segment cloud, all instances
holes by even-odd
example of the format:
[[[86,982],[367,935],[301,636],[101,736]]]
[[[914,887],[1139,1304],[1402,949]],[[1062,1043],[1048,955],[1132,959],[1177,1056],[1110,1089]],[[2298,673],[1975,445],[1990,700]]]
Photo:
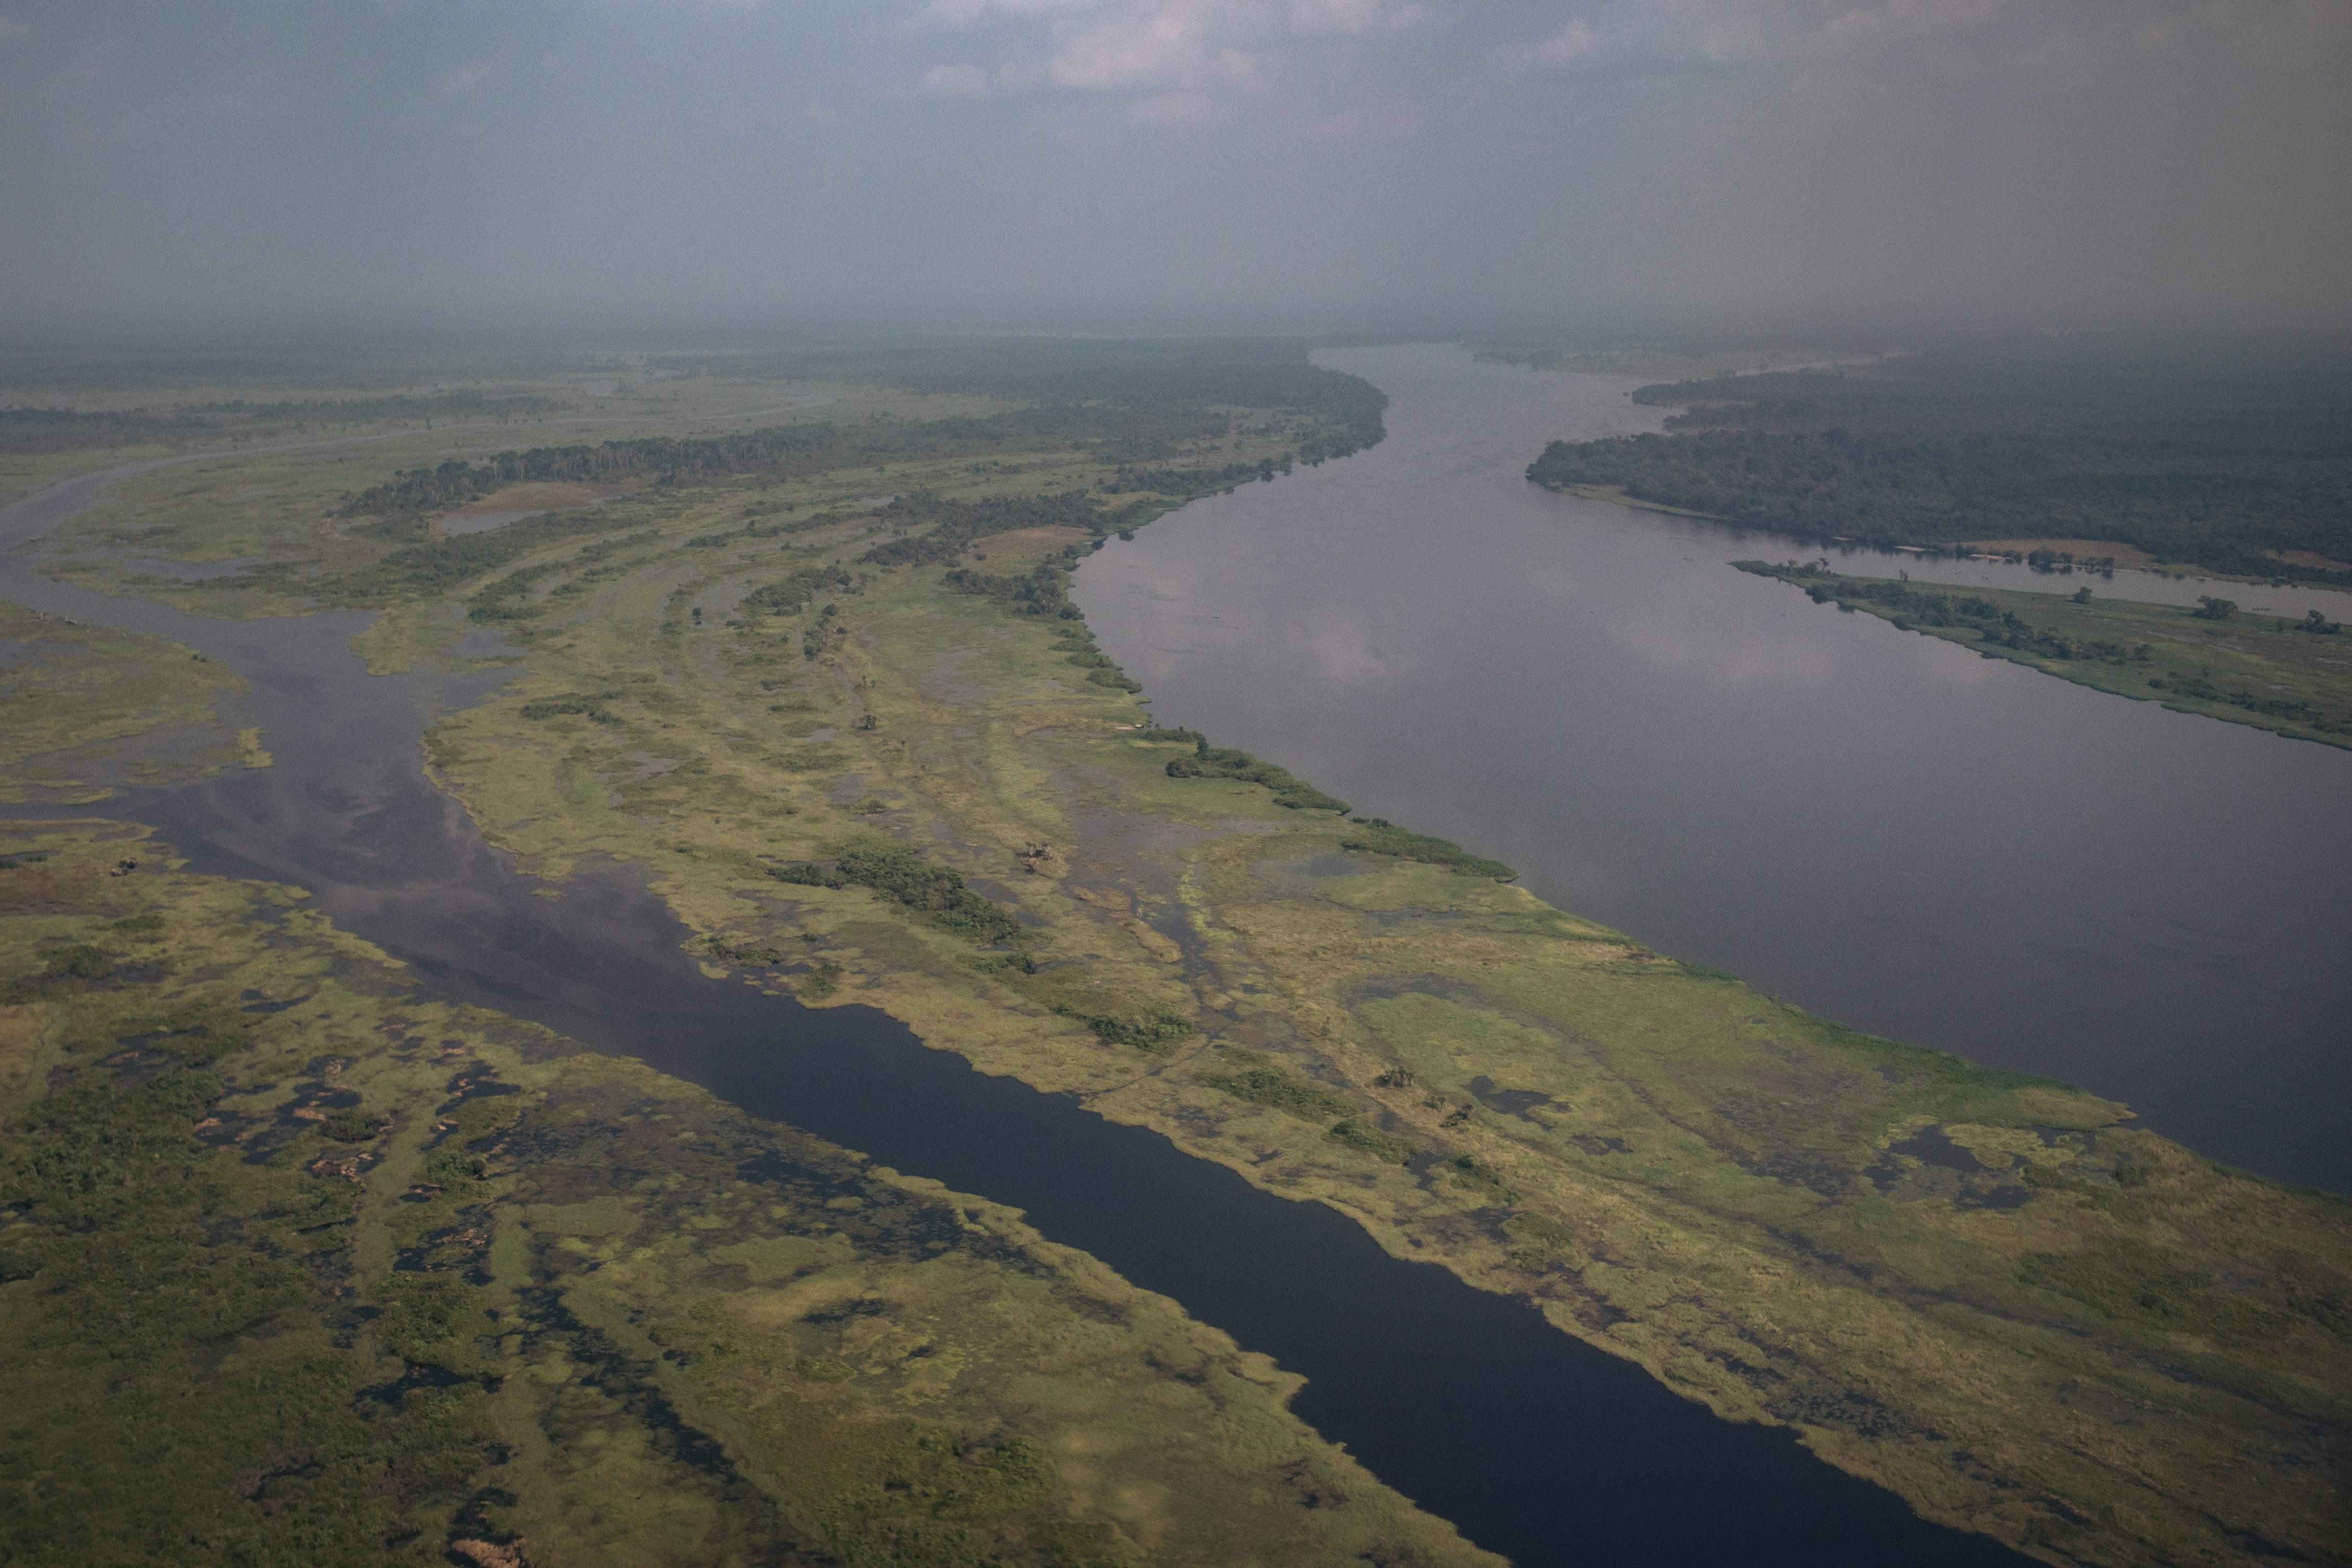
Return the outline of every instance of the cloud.
[[[921,79],[920,87],[925,92],[950,97],[976,97],[987,95],[991,88],[987,73],[977,67],[966,64],[934,66]]]
[[[440,78],[436,86],[436,94],[443,97],[457,96],[471,90],[490,75],[490,67],[477,62],[452,69]]]
[[[1804,61],[1827,58],[1877,41],[1972,26],[2015,7],[2013,0],[1606,0],[1527,50],[1528,58],[1548,67],[1643,66],[1662,67],[1727,67],[1762,61]]]
[[[1531,56],[1539,63],[1547,65],[1566,65],[1601,52],[1607,47],[1601,34],[1588,22],[1580,18],[1571,22],[1558,34],[1536,46]]]
[[[1153,123],[1202,119],[1221,96],[1262,89],[1283,62],[1321,42],[1409,30],[1433,19],[1420,0],[931,0],[915,19],[917,29],[957,33],[996,47],[998,62],[992,71],[968,61],[933,66],[922,79],[928,91],[976,80],[1001,90],[1047,89],[1133,97],[1133,118]]]

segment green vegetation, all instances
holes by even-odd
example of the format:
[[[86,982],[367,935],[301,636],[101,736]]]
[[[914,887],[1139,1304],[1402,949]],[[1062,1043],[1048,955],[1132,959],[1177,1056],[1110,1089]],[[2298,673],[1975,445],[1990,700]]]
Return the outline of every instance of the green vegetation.
[[[1475,856],[1451,841],[1399,828],[1381,818],[1349,820],[1360,825],[1362,831],[1342,838],[1340,847],[1349,850],[1392,857],[1447,867],[1460,873],[1506,882],[1516,880],[1517,873],[1501,862]]]
[[[804,886],[837,889],[851,886],[865,887],[923,916],[942,929],[982,942],[1002,942],[1020,932],[1020,922],[995,903],[967,888],[961,874],[949,868],[925,863],[912,849],[887,839],[871,839],[843,847],[829,866],[800,861],[770,871],[778,880]]]
[[[1196,1072],[1196,1081],[1254,1104],[1268,1107],[1307,1121],[1322,1121],[1345,1113],[1352,1103],[1342,1094],[1312,1085],[1278,1064],[1253,1053],[1234,1049],[1226,1053],[1226,1059],[1234,1064],[1233,1070]]]
[[[1013,532],[871,559],[919,536],[869,512],[798,537],[799,546],[862,577],[808,659],[789,618],[682,626],[680,591],[709,605],[772,571],[772,545],[685,548],[729,502],[718,493],[662,526],[677,543],[584,605],[551,599],[529,656],[534,691],[610,691],[622,724],[520,732],[496,703],[452,716],[434,732],[435,766],[497,838],[546,873],[594,852],[639,860],[688,921],[736,945],[798,940],[839,969],[822,998],[882,1006],[945,1048],[1161,1133],[1276,1192],[1334,1201],[1392,1248],[1538,1301],[1558,1326],[1633,1359],[1728,1415],[1790,1423],[1824,1457],[1893,1485],[1927,1511],[2059,1558],[2154,1563],[2193,1538],[2221,1559],[2248,1560],[2233,1529],[2308,1544],[2326,1538],[2329,1494],[2233,1469],[2226,1457],[2262,1444],[2322,1442],[2287,1436],[2273,1400],[2330,1423],[2352,1348],[2285,1302],[2338,1293],[2352,1278],[2352,1236],[2334,1205],[2211,1169],[2078,1092],[1851,1034],[1560,913],[1432,841],[1281,804],[1286,774],[1192,731],[1141,724],[1130,697],[1088,680],[1101,654],[1080,624],[950,575]],[[2173,1381],[2143,1319],[2109,1317],[2022,1278],[2032,1254],[2074,1254],[2119,1240],[2149,1249],[2153,1268],[2263,1281],[2266,1326],[2204,1344],[2195,1390]],[[856,806],[878,794],[915,863],[991,879],[989,900],[1025,922],[1017,953],[987,955],[916,907],[814,883],[781,909],[768,864],[827,868]],[[2091,1441],[2072,1390],[2088,1382],[2163,1416]],[[937,465],[893,477],[906,494],[992,493],[1001,478]],[[1969,1176],[1911,1151],[1936,1129],[1986,1162]],[[634,686],[604,678],[652,659],[662,679]],[[1068,548],[1064,531],[1039,530],[1045,560]],[[801,763],[820,727],[828,760]]]
[[[2254,578],[2352,584],[2352,473],[2339,436],[2352,412],[2352,356],[2332,342],[2074,338],[1932,350],[1850,370],[1727,376],[1640,388],[1637,401],[1681,408],[1662,435],[1549,444],[1528,475],[1547,487],[1606,493],[1808,539],[1956,549],[2015,537],[2110,542],[2151,559]]]
[[[1331,1127],[1327,1135],[1328,1141],[1369,1155],[1382,1162],[1401,1165],[1409,1164],[1414,1152],[1414,1145],[1408,1140],[1351,1119],[1341,1121]]]
[[[2229,600],[2203,597],[2196,609],[2094,597],[2087,589],[2070,596],[2004,590],[1941,588],[1931,584],[1838,575],[1821,564],[1747,563],[1736,563],[1741,570],[1785,581],[1804,590],[1815,602],[1880,616],[1899,627],[1951,641],[2099,689],[2332,745],[2352,747],[2352,656],[2338,655],[2324,616],[2298,620],[2242,613]]]
[[[0,802],[89,801],[106,797],[120,784],[151,784],[215,773],[246,756],[224,721],[223,709],[246,688],[242,679],[183,647],[150,636],[92,626],[0,602],[0,645],[7,654],[0,681]]]
[[[337,933],[283,890],[155,869],[110,876],[127,850],[152,868],[154,849],[111,824],[13,825],[0,894],[0,972],[39,974],[0,1014],[0,1555],[16,1563],[444,1563],[998,1564],[1489,1563],[1287,1415],[1295,1380],[985,1202],[877,1171],[856,1156],[738,1114],[696,1089],[496,1016],[434,1002],[386,959]]]
[[[1288,809],[1347,813],[1348,805],[1301,782],[1284,769],[1238,750],[1210,747],[1205,739],[1197,739],[1193,756],[1171,758],[1165,765],[1166,776],[1178,779],[1227,779],[1264,785],[1277,804]],[[1433,839],[1425,841],[1433,845],[1444,842]]]
[[[59,407],[0,407],[0,454],[48,454],[141,446],[179,447],[226,438],[249,439],[299,436],[344,426],[442,419],[509,419],[571,409],[569,401],[525,395],[485,395],[469,389],[425,395],[401,395],[363,398],[278,400],[265,404],[234,400],[180,405],[161,411],[145,408],[86,410]]]
[[[511,686],[430,731],[427,763],[496,844],[550,879],[594,856],[639,865],[710,956],[816,1003],[879,1006],[941,1048],[1165,1137],[1278,1194],[1331,1202],[1397,1255],[1440,1262],[1732,1417],[1777,1423],[1921,1510],[2063,1563],[2328,1559],[2341,1542],[2336,1454],[2352,1406],[2352,1223],[2340,1202],[2216,1169],[2085,1093],[1852,1033],[1546,905],[1469,852],[1344,810],[1274,764],[1150,723],[1066,605],[1066,575],[1093,542],[1173,504],[1166,489],[1110,508],[1125,470],[1209,474],[1345,439],[1371,399],[1286,351],[944,346],[891,356],[680,357],[679,408],[761,407],[760,374],[875,379],[824,412],[836,431],[1030,416],[1001,449],[931,434],[836,469],[640,468],[615,500],[441,542],[424,514],[319,522],[337,499],[446,459],[413,447],[173,471],[62,542],[84,564],[146,526],[204,551],[263,558],[235,587],[157,590],[238,610],[383,602],[372,657],[453,660],[467,607],[498,606],[517,668]],[[994,1551],[1009,1561],[1402,1561],[1454,1551],[1365,1477],[1344,1510],[1308,1507],[1266,1464],[1345,1465],[1279,1411],[1286,1383],[1180,1318],[975,1200],[951,1198],[502,1021],[443,1010],[289,900],[190,877],[101,879],[62,828],[4,847],[27,999],[0,1016],[27,1053],[68,1049],[71,1007],[169,1006],[247,987],[304,1005],[250,1019],[251,1047],[202,1039],[226,1109],[293,1150],[288,1166],[222,1161],[234,1181],[306,1180],[355,1205],[308,1329],[235,1331],[154,1374],[232,1380],[216,1398],[105,1408],[95,1373],[18,1407],[75,1410],[76,1474],[117,1476],[81,1503],[215,1540],[276,1494],[343,1498],[427,1554],[462,1528],[616,1562],[749,1560],[790,1528],[852,1562]],[[2001,658],[2159,639],[1987,599],[2022,626],[1950,608],[1951,632]],[[185,1436],[200,1402],[227,1482],[184,1467],[152,1503],[131,1495],[134,1432]],[[70,1091],[130,1028],[78,1055],[10,1058],[20,1104]],[[308,1345],[343,1380],[268,1415],[271,1358]],[[2334,650],[2340,637],[2171,613],[2181,635]],[[520,1092],[471,1099],[452,1089],[440,1040],[457,1039]],[[91,1297],[59,1298],[47,1343],[93,1346]],[[650,408],[608,438],[704,440],[684,416]],[[323,1481],[251,1446],[315,1428]],[[43,881],[67,867],[111,901],[87,912]],[[342,1447],[341,1408],[441,1423],[371,1426]],[[405,1258],[465,1287],[390,1285]],[[51,1297],[9,1283],[0,1310],[47,1313]],[[235,1225],[189,1226],[188,1247],[241,1245]],[[2052,597],[2070,616],[2127,616],[2136,607]],[[159,936],[113,929],[152,911]]]

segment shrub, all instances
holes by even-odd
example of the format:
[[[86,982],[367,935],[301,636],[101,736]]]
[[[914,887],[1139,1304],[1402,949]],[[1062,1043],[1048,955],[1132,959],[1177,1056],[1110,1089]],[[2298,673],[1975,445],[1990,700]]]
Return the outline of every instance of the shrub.
[[[1415,1150],[1408,1141],[1351,1119],[1339,1121],[1327,1133],[1328,1139],[1387,1163],[1402,1165],[1409,1163]]]
[[[1194,756],[1171,758],[1164,770],[1171,778],[1203,777],[1231,779],[1259,784],[1268,789],[1277,804],[1290,809],[1328,810],[1344,814],[1349,808],[1347,804],[1313,788],[1282,768],[1240,751],[1210,747],[1204,739],[1198,739]]]
[[[1066,1005],[1055,1010],[1060,1014],[1084,1023],[1097,1037],[1108,1043],[1127,1046],[1160,1055],[1174,1042],[1193,1032],[1193,1026],[1188,1020],[1163,1009],[1145,1008],[1129,1015],[1091,1014]]]
[[[995,902],[968,889],[960,872],[925,862],[913,849],[888,840],[875,840],[844,849],[830,868],[812,862],[796,862],[771,868],[770,875],[787,883],[833,889],[861,885],[923,916],[939,926],[982,942],[1003,941],[1020,931],[1020,922]]]
[[[1378,818],[1341,840],[1342,848],[1442,866],[1463,875],[1486,878],[1506,882],[1516,879],[1517,873],[1502,862],[1477,857],[1447,840],[1397,828]]]
[[[1244,1052],[1229,1052],[1226,1058],[1235,1064],[1232,1070],[1198,1074],[1200,1082],[1238,1099],[1311,1121],[1342,1114],[1349,1108],[1347,1099],[1334,1091],[1308,1082],[1265,1058]]]

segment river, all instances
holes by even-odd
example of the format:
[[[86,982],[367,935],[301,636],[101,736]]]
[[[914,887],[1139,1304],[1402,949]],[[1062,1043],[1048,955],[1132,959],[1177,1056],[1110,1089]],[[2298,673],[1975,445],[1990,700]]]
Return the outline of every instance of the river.
[[[1387,440],[1360,456],[1196,502],[1087,560],[1075,592],[1104,647],[1151,695],[1158,718],[1264,755],[1371,814],[1510,862],[1538,895],[1854,1027],[2093,1089],[2210,1157],[2292,1181],[2352,1191],[2352,1143],[2340,1131],[2352,1073],[2352,752],[2099,693],[1859,615],[1842,615],[1724,563],[1814,554],[1797,542],[1540,490],[1522,472],[1548,440],[1656,429],[1659,412],[1627,400],[1639,380],[1481,364],[1450,346],[1323,351],[1317,362],[1364,376],[1391,395]],[[2182,602],[2202,593],[2347,618],[2345,595],[2119,574],[2111,581],[1856,552],[1843,569]]]
[[[204,619],[141,601],[110,598],[40,577],[20,546],[102,498],[110,474],[68,481],[0,511],[0,595],[35,607],[171,637],[215,658],[254,683],[241,721],[261,724],[277,765],[107,801],[93,812],[152,824],[200,870],[302,886],[334,920],[405,960],[440,994],[540,1021],[599,1048],[637,1056],[759,1114],[793,1123],[896,1167],[1022,1208],[1046,1237],[1087,1251],[1308,1380],[1294,1408],[1390,1484],[1521,1564],[1645,1560],[1793,1567],[1869,1562],[1974,1567],[2024,1561],[1986,1539],[1925,1523],[1890,1493],[1818,1462],[1785,1431],[1722,1422],[1625,1363],[1555,1331],[1528,1304],[1473,1289],[1435,1266],[1393,1259],[1336,1210],[1277,1198],[1142,1130],[1107,1121],[1075,1100],[982,1074],[862,1006],[809,1010],[744,985],[706,980],[684,950],[688,933],[636,879],[610,867],[549,888],[522,876],[421,773],[421,736],[434,711],[487,690],[497,679],[370,678],[348,644],[366,618],[350,612],[241,623]],[[1367,458],[1286,483],[1307,487]],[[1400,396],[1401,428],[1414,429],[1411,403]]]

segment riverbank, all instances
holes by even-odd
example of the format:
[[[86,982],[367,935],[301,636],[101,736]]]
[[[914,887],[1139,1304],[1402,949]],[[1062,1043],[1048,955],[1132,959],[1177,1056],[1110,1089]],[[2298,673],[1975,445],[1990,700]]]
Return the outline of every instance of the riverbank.
[[[2243,613],[2231,601],[2209,595],[2205,605],[2193,610],[2104,598],[2087,584],[2070,596],[1990,590],[1949,591],[1928,584],[1843,577],[1818,565],[1738,562],[1741,570],[1789,583],[1822,604],[1875,616],[1896,626],[2106,692],[2328,745],[2352,748],[2352,658],[2337,624],[2316,613],[2301,621]]]
[[[0,823],[0,1472],[12,1494],[0,1549],[23,1561],[158,1561],[196,1540],[243,1554],[316,1561],[667,1563],[1019,1562],[1043,1564],[1497,1562],[1404,1500],[1288,1411],[1299,1380],[1000,1207],[751,1116],[638,1062],[593,1054],[532,1024],[436,997],[416,974],[312,912],[293,889],[192,873],[144,828],[95,820]],[[89,630],[111,668],[189,658],[154,639]]]

